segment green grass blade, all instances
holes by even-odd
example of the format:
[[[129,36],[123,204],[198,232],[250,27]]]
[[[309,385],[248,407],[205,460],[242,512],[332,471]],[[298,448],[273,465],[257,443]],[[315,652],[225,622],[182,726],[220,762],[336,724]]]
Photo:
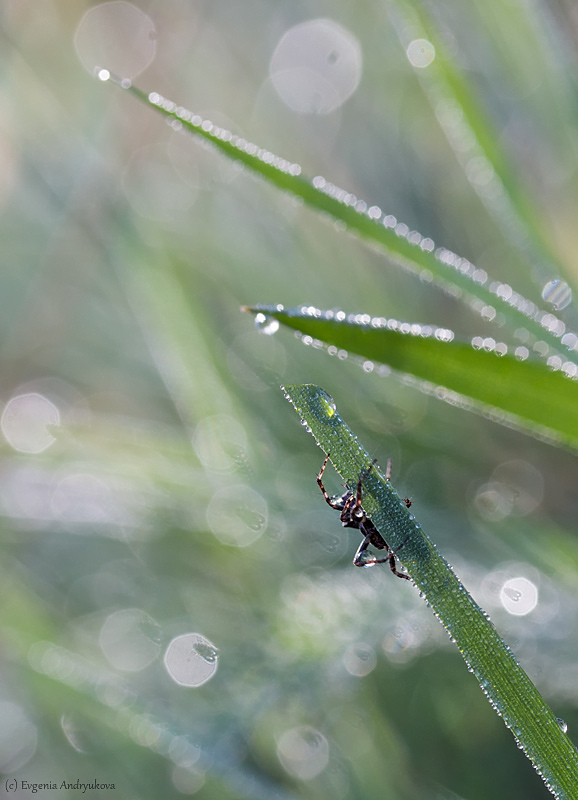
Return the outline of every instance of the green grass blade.
[[[519,360],[513,356],[477,350],[467,343],[446,340],[452,337],[451,332],[430,327],[429,337],[425,335],[425,326],[407,326],[407,333],[400,330],[401,323],[396,323],[397,329],[391,329],[384,318],[371,321],[368,314],[359,322],[355,315],[337,320],[335,312],[309,308],[283,309],[279,306],[258,306],[248,310],[261,313],[324,344],[356,354],[370,361],[386,364],[397,371],[410,374],[430,384],[429,390],[446,400],[475,410],[481,408],[496,421],[515,426],[533,435],[578,447],[578,382],[560,371],[553,371],[541,363]],[[458,393],[461,397],[448,396],[443,389]],[[569,363],[565,367],[570,371],[573,366]],[[428,389],[427,383],[420,388]]]
[[[435,59],[425,68],[415,68],[415,73],[424,92],[468,181],[499,228],[538,272],[544,283],[553,275],[562,274],[564,270],[550,244],[552,236],[545,228],[544,215],[529,199],[527,188],[522,186],[507,160],[497,132],[492,127],[476,98],[476,93],[445,53],[441,39],[422,5],[408,0],[396,0],[390,16],[404,50],[412,40],[423,38],[435,46]]]
[[[578,754],[573,744],[561,729],[556,718],[498,633],[489,619],[468,593],[394,489],[377,467],[369,472],[364,484],[364,508],[384,538],[393,549],[400,548],[397,556],[429,605],[446,629],[492,705],[502,718],[553,794],[561,800],[578,800]],[[340,416],[331,397],[319,387],[311,385],[283,387],[285,394],[322,449],[328,454],[348,487],[355,486],[361,474],[371,466],[372,459]],[[392,590],[407,591],[406,583],[392,577]]]
[[[147,93],[125,81],[112,77],[106,69],[98,72],[102,80],[111,80],[167,119],[176,130],[185,130],[210,143],[222,153],[282,190],[291,194],[319,212],[330,216],[344,225],[349,230],[378,246],[394,262],[420,275],[449,288],[452,293],[467,300],[477,312],[492,315],[498,309],[513,329],[522,326],[557,352],[561,348],[560,338],[565,332],[565,325],[551,313],[542,311],[532,302],[499,281],[491,281],[485,272],[444,247],[435,248],[434,242],[382,212],[378,206],[372,206],[318,176],[311,180],[302,175],[300,166],[276,155],[200,117],[155,92]]]

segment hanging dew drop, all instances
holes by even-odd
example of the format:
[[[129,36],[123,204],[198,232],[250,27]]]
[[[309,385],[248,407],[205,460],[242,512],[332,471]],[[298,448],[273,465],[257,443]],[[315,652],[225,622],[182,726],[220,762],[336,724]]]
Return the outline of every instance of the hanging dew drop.
[[[542,293],[542,299],[552,305],[557,310],[565,309],[572,301],[572,291],[568,284],[560,279],[553,279],[544,286]]]
[[[279,320],[260,312],[255,317],[254,324],[259,333],[266,335],[272,335],[276,333],[280,326]]]
[[[374,567],[376,564],[375,556],[368,550],[366,550],[359,554],[358,559],[358,565],[364,568]]]

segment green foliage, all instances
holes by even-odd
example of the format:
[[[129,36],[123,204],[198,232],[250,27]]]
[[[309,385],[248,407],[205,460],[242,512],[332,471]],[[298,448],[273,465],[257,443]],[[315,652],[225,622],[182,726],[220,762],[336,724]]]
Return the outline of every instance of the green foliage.
[[[386,364],[397,371],[410,374],[423,380],[420,388],[438,395],[457,405],[482,409],[497,422],[516,424],[521,429],[554,442],[559,441],[577,446],[578,442],[578,419],[575,412],[578,402],[578,384],[560,373],[554,373],[541,362],[521,362],[510,356],[476,350],[464,342],[443,341],[448,332],[443,329],[424,330],[425,326],[418,325],[412,332],[410,324],[405,324],[406,332],[400,332],[401,323],[396,322],[393,330],[387,328],[387,320],[377,318],[376,324],[360,315],[352,315],[353,319],[336,319],[335,312],[325,312],[304,307],[300,309],[281,309],[277,306],[259,306],[249,310],[281,322],[288,327],[331,347],[358,355],[372,362]]]
[[[564,374],[554,374],[542,363],[522,362],[506,354],[506,344],[493,353],[476,351],[468,344],[453,341],[453,332],[442,329],[424,331],[423,326],[388,326],[385,318],[373,324],[369,316],[338,314],[307,307],[285,311],[282,305],[247,308],[260,316],[259,325],[276,320],[298,331],[310,341],[383,364],[421,380],[425,386],[457,405],[484,410],[494,421],[517,426],[538,436],[576,446],[578,439],[576,417],[577,385]],[[373,510],[376,526],[394,549],[404,543],[404,557],[410,564],[409,572],[432,608],[456,642],[468,666],[553,793],[559,798],[574,797],[574,775],[578,764],[574,748],[560,730],[555,718],[484,614],[420,530],[399,500],[390,501],[391,492],[382,476],[382,494]],[[209,141],[213,146],[279,188],[296,196],[319,212],[328,214],[352,231],[380,245],[389,256],[418,272],[421,268],[441,282],[452,285],[459,296],[464,288],[479,305],[490,301],[499,308],[513,336],[515,325],[524,322],[531,332],[560,350],[559,340],[565,328],[553,315],[540,312],[509,287],[501,284],[492,291],[483,287],[487,277],[479,278],[472,265],[443,251],[432,255],[433,243],[423,246],[423,237],[389,224],[378,207],[369,207],[321,178],[310,181],[301,177],[301,168],[264,150],[155,93],[148,94],[114,77],[115,82],[168,117],[178,131],[183,128]],[[350,488],[371,460],[367,452],[359,464],[353,436],[317,387],[291,387],[288,395],[322,447],[329,453]],[[508,205],[512,221],[529,222],[529,208],[505,188],[514,184],[504,165],[497,169],[498,156],[481,116],[470,107],[458,76],[442,63],[440,74],[430,77],[438,92],[468,115],[469,130],[477,133],[476,158],[484,162],[489,182],[494,184],[493,205],[500,219]],[[566,360],[564,370],[572,375],[577,365]],[[329,423],[332,435],[324,437]],[[419,576],[411,570],[419,565]],[[524,239],[522,250],[529,253]],[[490,350],[497,346],[492,338]]]
[[[455,296],[467,298],[474,308],[495,314],[497,308],[510,326],[523,325],[536,337],[543,339],[556,349],[560,348],[560,331],[556,336],[557,320],[553,315],[542,312],[532,303],[506,285],[499,282],[486,286],[488,278],[483,271],[479,271],[468,261],[443,248],[433,254],[433,241],[403,225],[399,229],[396,218],[383,217],[381,208],[368,204],[320,177],[311,180],[302,176],[300,166],[274,156],[269,150],[262,148],[199,116],[154,92],[147,94],[129,82],[125,83],[113,77],[114,81],[139,100],[148,104],[168,119],[176,130],[185,130],[208,142],[223,154],[250,169],[252,173],[269,181],[280,190],[289,193],[322,214],[327,214],[347,230],[355,233],[377,246],[394,262],[411,270],[427,281],[435,280],[452,291]],[[450,94],[452,101],[461,109],[457,98]]]
[[[423,597],[444,626],[494,708],[514,734],[519,744],[557,798],[578,798],[578,753],[561,726],[487,616],[467,591],[424,532],[422,527],[378,468],[369,469],[373,461],[340,416],[331,397],[316,385],[284,387],[286,395],[323,450],[327,453],[349,488],[356,487],[360,475],[368,474],[363,484],[363,504],[366,511],[409,574]]]
[[[343,530],[314,485],[321,459],[288,410],[278,384],[320,384],[329,388],[373,458],[393,458],[393,482],[507,641],[553,710],[568,722],[570,738],[578,727],[575,458],[559,444],[574,446],[573,391],[575,306],[542,310],[546,282],[563,279],[575,291],[575,34],[570,11],[525,4],[444,2],[428,7],[401,0],[383,6],[334,2],[329,15],[357,42],[363,61],[362,81],[347,101],[330,113],[298,113],[281,101],[267,67],[284,33],[329,11],[324,4],[234,2],[149,4],[147,19],[133,3],[8,3],[1,12],[4,122],[0,138],[3,261],[1,307],[3,442],[0,452],[0,632],[2,656],[0,771],[20,780],[116,783],[116,796],[230,798],[408,800],[505,795],[512,800],[549,796],[415,590],[385,569],[357,570],[351,566],[359,532]],[[388,334],[386,356],[378,343],[362,355],[363,327],[340,326],[350,358],[327,359],[318,329],[296,340],[285,323],[276,336],[260,336],[238,306],[258,302],[357,312],[456,332],[452,343]],[[188,633],[211,642],[189,652],[190,662],[219,663],[212,678],[197,688],[180,686],[163,661],[173,640]],[[137,90],[109,91],[80,68],[77,53],[86,66],[108,67],[182,103],[183,108]],[[426,38],[437,56],[427,67],[412,66],[406,52],[416,37]],[[85,38],[83,12],[123,16]],[[494,422],[503,409],[533,437]],[[347,63],[338,47],[325,54],[337,72]],[[355,480],[358,460],[340,466],[347,481]],[[339,490],[339,481],[327,470],[327,490]],[[498,387],[487,379],[499,369],[505,373]],[[466,395],[483,414],[467,414]],[[325,321],[302,317],[298,329]],[[71,796],[64,790],[49,790],[52,800]]]

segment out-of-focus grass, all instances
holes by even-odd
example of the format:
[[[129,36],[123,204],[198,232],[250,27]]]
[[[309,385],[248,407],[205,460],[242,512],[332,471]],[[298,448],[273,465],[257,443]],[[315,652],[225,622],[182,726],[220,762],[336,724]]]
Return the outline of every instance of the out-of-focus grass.
[[[35,392],[59,410],[54,442],[40,453],[19,452],[6,440],[1,446],[1,621],[4,667],[0,693],[0,768],[21,781],[97,780],[143,797],[179,796],[179,786],[203,797],[403,797],[505,794],[512,798],[548,796],[524,758],[515,749],[414,592],[382,570],[356,571],[349,563],[357,544],[324,505],[315,483],[320,453],[302,436],[277,386],[310,381],[325,386],[381,461],[393,457],[396,487],[412,498],[422,519],[572,734],[576,723],[576,457],[432,399],[404,385],[303,347],[286,332],[261,337],[238,305],[256,302],[311,304],[442,325],[466,336],[496,331],[440,291],[395,268],[358,242],[182,137],[121,93],[108,91],[82,70],[73,40],[88,4],[19,1],[2,7],[2,281],[0,325],[2,401]],[[404,53],[392,9],[316,3],[307,6],[223,2],[195,7],[173,0],[143,9],[157,28],[156,56],[139,81],[356,193],[538,301],[542,286],[470,186]],[[495,144],[540,216],[566,282],[575,283],[575,116],[569,99],[576,52],[560,9],[444,3],[429,22],[493,130]],[[279,100],[269,76],[269,61],[282,35],[298,22],[329,16],[357,37],[363,58],[362,80],[354,95],[330,115],[296,114]],[[174,636],[198,631],[219,649],[217,672],[200,688],[178,687],[164,668],[163,655]],[[105,637],[114,613],[140,609],[142,624],[115,644]],[[577,316],[572,304],[561,313],[571,328]]]

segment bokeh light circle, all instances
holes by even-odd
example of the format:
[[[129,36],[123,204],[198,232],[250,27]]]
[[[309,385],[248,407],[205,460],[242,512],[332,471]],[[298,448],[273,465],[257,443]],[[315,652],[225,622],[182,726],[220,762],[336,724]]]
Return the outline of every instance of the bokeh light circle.
[[[500,599],[503,606],[510,614],[517,616],[525,616],[536,608],[538,601],[538,589],[535,583],[524,577],[514,577],[509,579],[504,583],[500,592]]]
[[[0,426],[7,441],[14,449],[20,452],[34,454],[40,453],[47,449],[55,440],[49,428],[60,426],[60,412],[54,403],[46,397],[36,392],[25,393],[9,399],[0,419]]]
[[[410,42],[406,50],[406,54],[408,59],[412,65],[417,68],[424,68],[430,65],[435,58],[435,49],[432,43],[425,39],[417,39]]]
[[[299,726],[286,731],[282,734],[277,743],[277,752],[279,760],[286,771],[292,776],[304,781],[312,780],[324,771],[329,761],[329,745],[325,736],[318,730],[310,726]]]
[[[206,469],[217,474],[222,474],[234,471],[244,459],[248,442],[247,435],[243,426],[234,418],[225,414],[218,414],[203,418],[196,427],[192,441],[196,454]]]
[[[205,637],[198,633],[189,633],[178,636],[171,641],[165,653],[164,661],[167,672],[174,681],[180,685],[190,687],[199,687],[212,678],[218,668],[218,651],[215,645]]]
[[[92,73],[99,68],[105,68],[124,78],[134,78],[150,65],[156,55],[156,31],[152,19],[136,6],[123,0],[114,0],[91,7],[83,16],[76,30],[74,41],[77,54],[84,67]]]
[[[362,57],[359,42],[352,33],[332,20],[316,19],[294,26],[283,35],[274,52],[270,64],[270,77],[277,94],[288,107],[300,114],[327,114],[338,108],[353,94],[360,82],[362,70]]]
[[[1,722],[0,729],[0,771],[4,773],[13,772],[19,769],[30,760],[36,751],[37,741],[37,729],[20,706],[10,701],[2,701],[0,705],[0,718]]]
[[[108,661],[116,668],[125,672],[137,672],[142,670],[154,660],[160,648],[160,631],[158,626],[152,618],[142,610],[137,608],[125,609],[114,612],[107,617],[101,629],[99,639],[100,646]]]
[[[209,526],[214,535],[224,544],[237,547],[245,547],[254,543],[264,532],[267,526],[268,518],[268,506],[264,498],[258,493],[246,485],[238,485],[230,487],[224,487],[216,491],[208,505],[206,515]]]
[[[542,298],[553,306],[557,310],[561,310],[567,307],[572,301],[572,291],[568,284],[560,279],[554,279],[546,283],[542,292]]]

